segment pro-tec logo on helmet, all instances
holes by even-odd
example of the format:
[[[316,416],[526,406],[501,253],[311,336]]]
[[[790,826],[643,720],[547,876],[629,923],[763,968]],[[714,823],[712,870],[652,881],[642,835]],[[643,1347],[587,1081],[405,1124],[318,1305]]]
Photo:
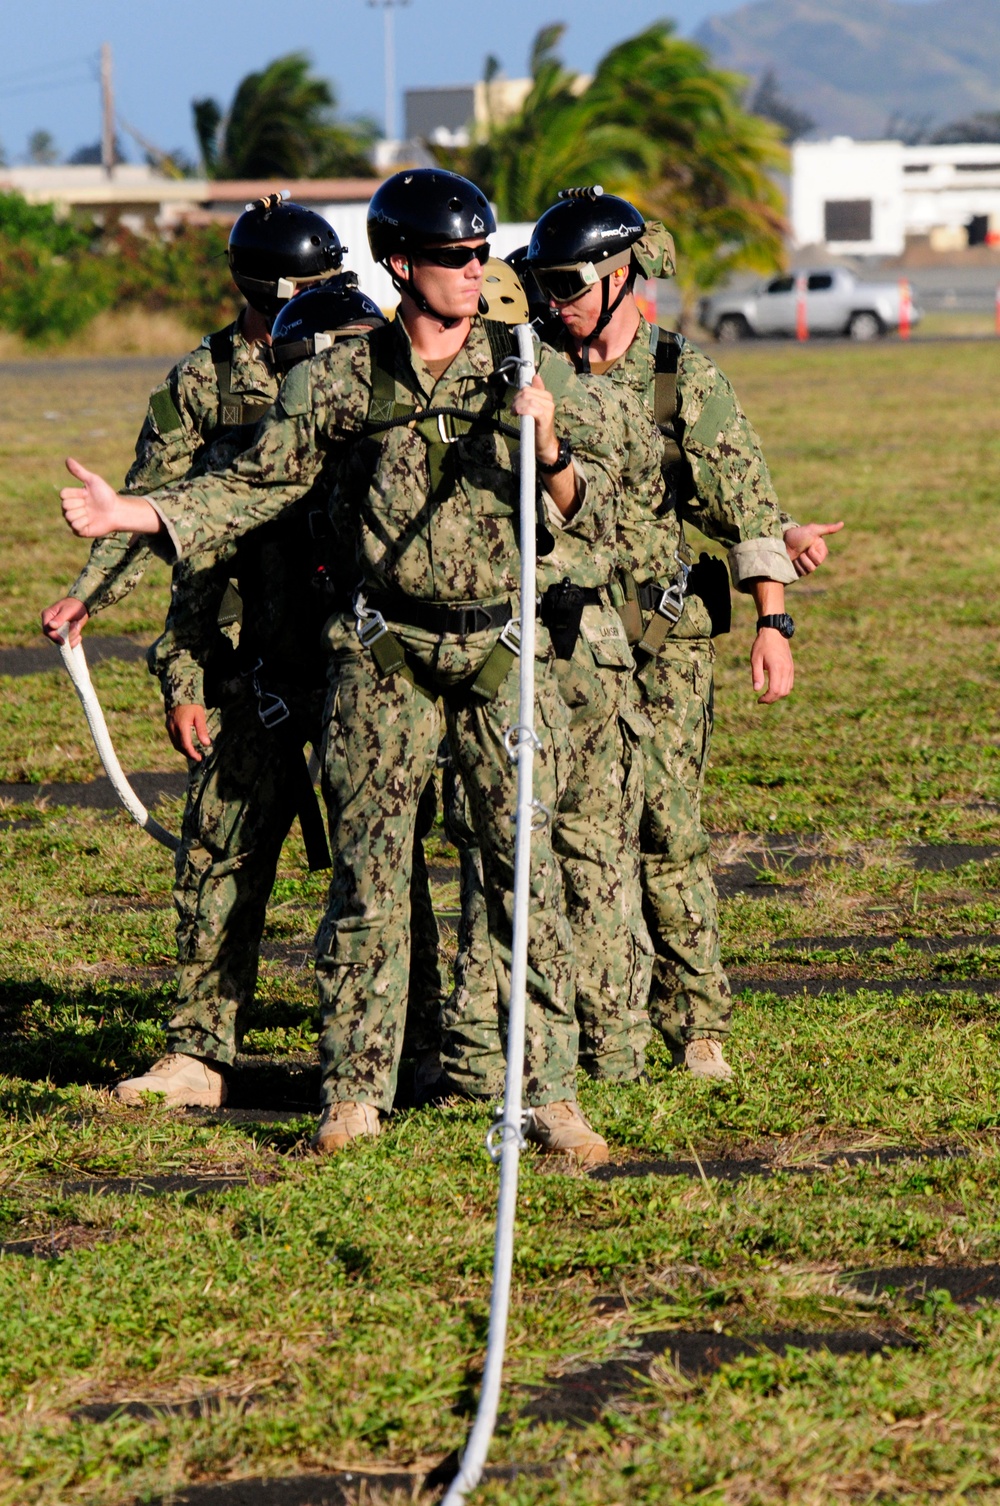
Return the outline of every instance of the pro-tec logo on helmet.
[[[471,227],[474,233],[481,234],[485,228],[484,222],[479,215],[475,215],[472,220]]]
[[[622,224],[616,228],[604,228],[600,229],[599,234],[601,238],[616,238],[626,236],[634,231],[636,227]]]

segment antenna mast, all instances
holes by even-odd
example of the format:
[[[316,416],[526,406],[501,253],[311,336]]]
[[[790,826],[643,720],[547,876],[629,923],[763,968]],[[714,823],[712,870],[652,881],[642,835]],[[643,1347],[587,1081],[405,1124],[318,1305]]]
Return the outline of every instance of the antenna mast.
[[[101,45],[100,66],[100,77],[102,112],[101,163],[108,178],[113,177],[115,161],[115,121],[112,76],[112,57],[111,44],[106,42]]]

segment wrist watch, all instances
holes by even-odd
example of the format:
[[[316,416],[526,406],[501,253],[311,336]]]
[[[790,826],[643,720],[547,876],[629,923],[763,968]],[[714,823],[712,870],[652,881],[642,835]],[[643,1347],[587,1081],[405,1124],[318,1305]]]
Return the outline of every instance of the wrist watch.
[[[757,631],[766,628],[777,630],[784,638],[791,639],[795,630],[794,619],[787,613],[781,613],[762,616],[757,619],[756,627]]]
[[[571,462],[573,452],[569,441],[564,438],[560,438],[557,459],[551,463],[547,463],[536,457],[536,470],[545,475],[553,475],[565,469]]]

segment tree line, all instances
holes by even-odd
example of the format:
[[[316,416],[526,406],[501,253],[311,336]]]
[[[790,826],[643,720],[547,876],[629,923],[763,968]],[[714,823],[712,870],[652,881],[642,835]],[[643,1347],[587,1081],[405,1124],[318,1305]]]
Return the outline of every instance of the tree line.
[[[786,127],[745,107],[746,79],[714,67],[704,49],[677,36],[671,23],[655,24],[609,50],[588,80],[568,69],[558,53],[565,26],[542,27],[530,51],[530,88],[518,111],[475,124],[468,147],[424,146],[439,162],[478,181],[494,201],[501,219],[534,220],[565,186],[597,183],[632,200],[648,216],[662,219],[674,233],[679,252],[678,280],[687,313],[697,298],[739,269],[769,273],[783,263],[786,226],[779,175],[787,168]],[[147,240],[115,227],[106,233],[84,218],[64,226],[8,195],[0,197],[0,324],[33,339],[60,338],[81,328],[102,306],[168,307],[200,324],[231,307],[220,232],[186,230],[170,243]],[[326,176],[370,176],[374,122],[341,120],[333,87],[313,73],[308,55],[295,51],[244,77],[227,108],[212,98],[192,102],[203,173],[220,178],[289,179]],[[193,169],[176,154],[159,153],[158,166],[176,175]],[[496,59],[487,59],[485,80],[492,83],[500,69]]]

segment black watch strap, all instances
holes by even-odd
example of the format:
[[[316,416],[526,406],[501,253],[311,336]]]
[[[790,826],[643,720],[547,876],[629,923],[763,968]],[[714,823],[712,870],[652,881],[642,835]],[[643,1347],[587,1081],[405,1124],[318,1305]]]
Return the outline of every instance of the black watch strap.
[[[757,619],[756,627],[757,631],[767,628],[776,630],[787,639],[791,639],[795,630],[794,619],[787,613],[763,615]]]
[[[541,474],[552,475],[562,471],[572,462],[572,448],[569,441],[564,438],[560,438],[557,459],[551,463],[546,463],[536,457],[536,468]]]

